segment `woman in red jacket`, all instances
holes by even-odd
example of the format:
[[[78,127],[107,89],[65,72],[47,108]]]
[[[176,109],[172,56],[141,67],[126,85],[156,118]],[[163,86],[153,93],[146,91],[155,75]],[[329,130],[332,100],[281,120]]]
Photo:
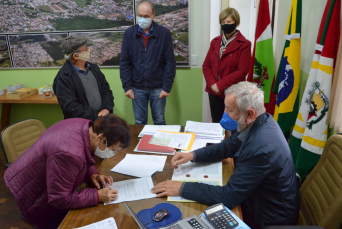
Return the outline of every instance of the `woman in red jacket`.
[[[225,108],[224,101],[224,91],[232,85],[245,80],[248,73],[251,62],[251,42],[246,39],[236,28],[240,23],[240,17],[238,12],[233,8],[227,8],[220,13],[219,18],[223,34],[213,39],[202,67],[207,86],[205,90],[209,95],[209,100],[212,119],[212,122],[216,123],[220,122]]]
[[[120,148],[127,148],[130,144],[132,137],[130,130],[126,122],[117,116],[112,115],[99,118],[92,124],[92,121],[80,118],[73,118],[58,122],[46,130],[29,149],[24,152],[18,159],[13,162],[5,172],[4,179],[6,185],[14,196],[21,211],[23,217],[29,222],[39,228],[57,228],[59,224],[69,209],[81,208],[93,206],[97,205],[101,202],[109,202],[116,199],[118,191],[114,189],[110,189],[104,185],[107,181],[111,186],[113,180],[111,176],[100,175],[98,171],[94,166],[95,162],[93,158],[96,155],[103,158],[107,158],[113,156]],[[77,190],[77,187],[81,185],[83,181],[94,184],[95,188],[88,188],[81,190]],[[105,188],[101,189],[100,184]]]

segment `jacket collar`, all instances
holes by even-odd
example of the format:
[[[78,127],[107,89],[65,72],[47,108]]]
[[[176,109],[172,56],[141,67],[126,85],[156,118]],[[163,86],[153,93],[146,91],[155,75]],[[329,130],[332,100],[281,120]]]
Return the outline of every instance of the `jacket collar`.
[[[241,45],[247,41],[245,37],[242,35],[240,31],[238,31],[235,38],[228,46],[225,51],[222,55],[223,55],[226,53],[232,52],[239,48]],[[213,43],[213,47],[215,51],[214,52],[218,54],[216,55],[219,55],[220,47],[222,39],[222,35],[215,37],[212,42]]]
[[[240,149],[233,155],[237,157],[240,156],[242,147],[245,141],[246,142],[250,137],[250,136],[254,134],[254,133],[258,128],[260,126],[267,121],[267,120],[271,115],[265,112],[265,113],[262,114],[258,116],[254,122],[250,127],[249,131],[245,140],[242,144],[240,148]]]
[[[89,128],[92,124],[93,122],[89,120],[89,122],[85,123],[84,127],[83,125],[83,130],[82,130],[84,134],[83,133],[84,139],[85,154],[86,158],[88,167],[95,164],[95,161],[93,156],[91,152],[91,146],[89,132]]]
[[[153,21],[152,20],[152,24],[153,30],[150,31],[150,35],[148,36],[152,37],[153,36],[158,37],[159,33],[159,28],[158,30],[159,25]],[[138,24],[134,26],[135,36],[135,38],[137,38],[142,35],[140,34],[139,30],[139,26]]]

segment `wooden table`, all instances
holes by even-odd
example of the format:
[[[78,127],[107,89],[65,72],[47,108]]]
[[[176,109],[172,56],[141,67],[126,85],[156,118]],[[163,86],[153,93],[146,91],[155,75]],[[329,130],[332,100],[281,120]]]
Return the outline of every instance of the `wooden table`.
[[[59,227],[61,229],[66,229],[79,227],[94,223],[110,217],[114,218],[119,229],[130,229],[139,228],[135,221],[123,203],[108,205],[101,203],[97,206],[81,209],[71,210],[65,218]],[[126,153],[131,153],[135,154],[133,151],[139,140],[137,136],[142,129],[143,125],[134,125],[130,126],[133,136],[133,140],[130,147],[126,150],[122,150],[112,158],[105,159],[99,167],[100,174],[109,175],[113,177],[114,182],[130,179],[134,179],[134,177],[124,175],[112,172],[109,171],[124,158]],[[194,215],[199,215],[209,206],[198,203],[186,203],[170,202],[180,208],[184,218]],[[166,203],[166,197],[161,198],[153,198],[128,202],[128,204],[136,214],[142,209],[151,208],[160,203]],[[172,156],[168,156],[163,171],[154,176],[153,183],[156,184],[171,178],[174,170],[170,163]],[[233,165],[231,160],[228,160],[228,162],[223,164],[223,185],[227,182],[230,176],[233,172]],[[242,215],[239,206],[231,210],[242,219]]]
[[[0,133],[1,133],[3,129],[9,125],[10,121],[11,107],[13,103],[34,104],[58,104],[58,101],[54,93],[53,96],[49,98],[45,98],[44,95],[40,94],[36,94],[25,98],[20,100],[14,99],[10,99],[6,98],[6,94],[2,94],[4,95],[0,95],[0,103],[2,103],[1,121],[0,126]]]

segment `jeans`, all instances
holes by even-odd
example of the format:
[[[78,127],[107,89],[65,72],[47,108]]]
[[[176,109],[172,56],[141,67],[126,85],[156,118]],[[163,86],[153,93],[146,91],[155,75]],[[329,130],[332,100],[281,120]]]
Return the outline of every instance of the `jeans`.
[[[142,90],[133,88],[134,98],[132,101],[133,108],[135,120],[135,124],[147,124],[148,116],[148,101],[150,101],[150,106],[151,108],[153,121],[155,125],[166,125],[165,120],[165,115],[166,97],[165,97],[161,99],[159,97],[162,90],[163,89]]]

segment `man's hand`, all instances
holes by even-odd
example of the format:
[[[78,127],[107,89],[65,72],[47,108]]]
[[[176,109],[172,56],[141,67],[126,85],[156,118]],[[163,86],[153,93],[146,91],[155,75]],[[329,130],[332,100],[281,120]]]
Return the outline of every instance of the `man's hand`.
[[[125,93],[126,96],[131,99],[134,99],[134,94],[133,89],[129,89],[131,90],[127,90]]]
[[[160,99],[166,97],[170,96],[170,93],[166,92],[163,90],[162,90],[159,97]]]
[[[181,189],[182,182],[176,181],[167,180],[158,184],[151,189],[152,193],[160,193],[156,195],[158,196],[156,197],[171,196],[179,196],[180,192],[180,187]]]
[[[104,109],[102,110],[98,113],[98,117],[102,117],[107,115],[111,113],[110,112],[108,109]]]
[[[193,160],[193,154],[191,153],[185,153],[177,152],[173,157],[171,161],[171,165],[176,169],[178,169],[178,165],[186,163],[192,160]]]
[[[105,185],[106,181],[109,185],[112,185],[113,181],[113,178],[111,176],[107,176],[96,174],[95,174],[91,176],[90,181],[94,184],[97,189],[100,189],[100,182],[103,186],[108,187]]]
[[[221,95],[221,93],[218,88],[216,84],[216,83],[212,85],[211,88],[211,89],[215,94],[220,95]]]
[[[118,192],[116,189],[111,189],[107,187],[99,190],[98,189],[99,201],[99,202],[108,203],[112,201],[116,200]]]

